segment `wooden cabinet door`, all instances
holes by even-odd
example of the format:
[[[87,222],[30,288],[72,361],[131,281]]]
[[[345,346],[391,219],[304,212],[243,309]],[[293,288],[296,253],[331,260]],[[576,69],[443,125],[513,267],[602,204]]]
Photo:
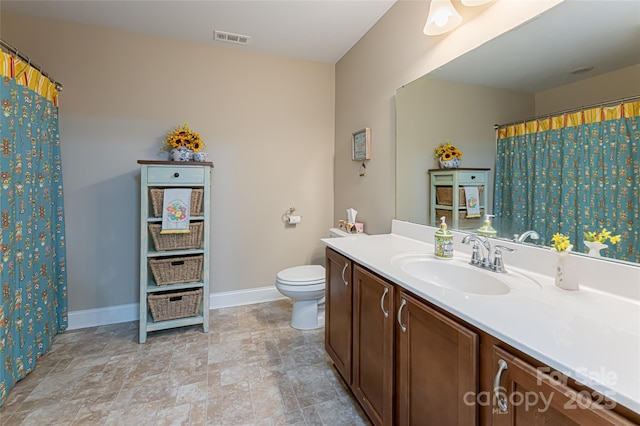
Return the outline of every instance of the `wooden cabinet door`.
[[[474,425],[478,423],[477,406],[471,397],[471,404],[467,400],[467,395],[476,395],[479,387],[479,343],[477,334],[438,312],[401,290],[396,300],[396,339],[397,343],[396,364],[396,417],[398,425],[456,425],[465,426]]]
[[[598,396],[592,397],[590,392],[576,390],[567,385],[565,376],[553,373],[547,368],[537,368],[521,359],[497,346],[493,346],[494,380],[491,397],[493,426],[511,425],[580,426],[632,425],[635,424],[607,408],[612,408],[607,401],[598,401]]]
[[[353,382],[352,389],[354,394],[374,425],[393,425],[393,384],[394,359],[393,355],[394,341],[394,286],[356,264],[353,277],[354,289],[353,360]]]
[[[353,299],[352,272],[352,262],[347,258],[328,248],[326,248],[326,263],[325,328],[325,348],[332,360],[336,368],[346,382],[351,386],[352,380],[352,303]]]

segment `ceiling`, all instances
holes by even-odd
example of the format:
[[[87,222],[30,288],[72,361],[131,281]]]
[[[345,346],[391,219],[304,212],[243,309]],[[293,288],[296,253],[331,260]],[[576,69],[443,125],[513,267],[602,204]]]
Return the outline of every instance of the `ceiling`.
[[[53,19],[111,28],[200,43],[229,46],[263,53],[335,64],[386,12],[397,0],[107,0],[1,0],[0,6],[3,10]],[[640,63],[640,0],[566,0],[541,15],[429,73],[434,77],[473,84],[535,92],[555,87]],[[241,46],[213,40],[214,29],[252,37],[249,44]],[[593,71],[572,76],[569,71],[582,66],[594,66]]]
[[[537,92],[592,77],[640,63],[640,0],[566,0],[540,16],[490,41],[431,72],[429,76],[458,82],[530,92]],[[593,71],[571,75],[570,71],[577,68],[593,66]]]
[[[0,7],[6,11],[64,21],[123,30],[199,43],[221,44],[263,53],[335,64],[380,18],[394,4],[395,0],[288,0],[282,1],[264,0],[200,1],[184,0],[163,1],[155,0],[83,0],[1,0]],[[250,36],[251,40],[245,45],[230,44],[212,39],[214,30]]]

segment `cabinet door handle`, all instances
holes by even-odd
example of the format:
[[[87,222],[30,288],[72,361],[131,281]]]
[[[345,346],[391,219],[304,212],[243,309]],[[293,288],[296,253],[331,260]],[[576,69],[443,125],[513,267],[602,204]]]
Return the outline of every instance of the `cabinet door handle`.
[[[345,278],[345,274],[346,270],[348,267],[348,263],[345,263],[344,267],[342,271],[342,279],[346,287],[347,285],[348,287],[348,282]]]
[[[398,310],[397,316],[397,320],[401,328],[402,332],[406,332],[407,328],[402,322],[401,315],[403,309],[407,302],[403,298],[400,306]]]
[[[388,318],[389,314],[389,312],[385,310],[384,305],[384,300],[389,291],[390,290],[386,287],[385,286],[384,292],[380,300],[380,306],[385,318]]]
[[[503,371],[508,369],[508,365],[503,359],[499,359],[498,364],[499,368],[494,379],[494,396],[496,399],[499,408],[501,412],[506,412],[508,409],[506,400],[505,396],[500,391],[500,383],[501,375]]]
[[[175,172],[174,175],[175,178],[177,178],[181,175],[177,172]]]

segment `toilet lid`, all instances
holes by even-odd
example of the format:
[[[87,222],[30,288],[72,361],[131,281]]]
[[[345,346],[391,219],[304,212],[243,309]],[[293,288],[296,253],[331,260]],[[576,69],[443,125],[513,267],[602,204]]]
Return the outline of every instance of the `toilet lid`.
[[[283,283],[297,284],[299,285],[316,284],[325,281],[325,270],[323,266],[317,265],[305,265],[284,269],[277,274],[277,280]]]

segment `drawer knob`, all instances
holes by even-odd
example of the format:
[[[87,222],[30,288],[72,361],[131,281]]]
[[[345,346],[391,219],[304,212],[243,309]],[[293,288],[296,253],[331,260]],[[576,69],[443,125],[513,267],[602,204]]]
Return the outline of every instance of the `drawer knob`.
[[[477,176],[473,175],[472,174],[471,179],[475,179],[476,177]]]
[[[177,172],[175,172],[174,175],[175,178],[177,178],[181,175]]]

